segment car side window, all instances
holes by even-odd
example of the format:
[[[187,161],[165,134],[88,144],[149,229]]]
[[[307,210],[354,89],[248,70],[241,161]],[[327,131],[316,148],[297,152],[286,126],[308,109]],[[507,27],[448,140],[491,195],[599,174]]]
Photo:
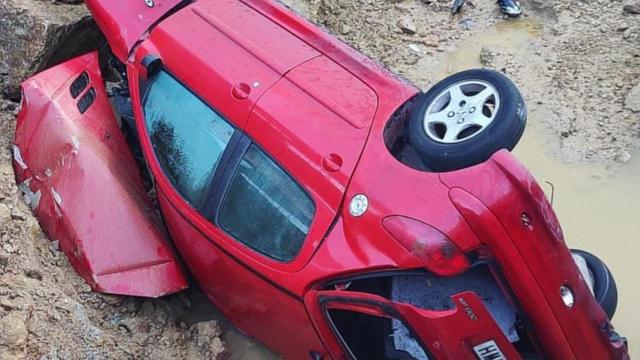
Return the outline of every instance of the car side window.
[[[234,128],[220,115],[166,72],[161,71],[152,79],[144,100],[144,112],[146,124],[154,151],[163,170],[172,184],[185,200],[198,210],[203,211],[214,174],[222,155],[234,132]]]
[[[230,185],[221,204],[218,220],[219,226],[239,241],[258,252],[278,261],[284,262],[293,260],[301,249],[312,222],[315,211],[313,200],[309,196],[291,177],[257,146],[252,143],[247,150],[231,180]]]

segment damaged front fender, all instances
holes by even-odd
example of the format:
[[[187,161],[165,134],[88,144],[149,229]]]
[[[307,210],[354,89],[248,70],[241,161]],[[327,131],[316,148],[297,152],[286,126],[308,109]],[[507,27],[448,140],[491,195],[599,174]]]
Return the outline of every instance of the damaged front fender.
[[[46,234],[53,240],[59,240],[60,246],[77,272],[98,292],[149,297],[157,297],[187,288],[187,281],[177,260],[161,221],[154,211],[149,197],[143,188],[142,181],[131,152],[121,133],[110,106],[100,72],[97,53],[93,53],[72,60],[41,73],[22,83],[23,100],[16,127],[13,164],[18,182]]]

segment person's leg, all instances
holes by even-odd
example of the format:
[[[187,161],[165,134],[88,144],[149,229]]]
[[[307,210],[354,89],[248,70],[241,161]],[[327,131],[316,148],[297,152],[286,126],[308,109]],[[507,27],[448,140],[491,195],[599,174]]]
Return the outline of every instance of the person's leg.
[[[466,0],[453,0],[451,8],[452,13],[455,14],[459,12],[463,5],[465,1]]]
[[[518,1],[516,0],[498,0],[498,3],[500,7],[501,12],[509,16],[515,16],[513,17],[520,16],[522,13],[522,9]]]

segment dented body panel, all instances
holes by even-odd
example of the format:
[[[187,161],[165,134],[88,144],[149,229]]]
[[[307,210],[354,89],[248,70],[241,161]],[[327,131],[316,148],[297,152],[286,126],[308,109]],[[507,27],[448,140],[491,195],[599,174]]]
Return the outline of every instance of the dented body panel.
[[[41,73],[23,83],[23,104],[17,123],[14,151],[14,167],[20,188],[24,190],[39,221],[50,239],[57,240],[73,266],[95,290],[107,293],[155,297],[179,291],[187,287],[187,283],[170,245],[163,227],[144,188],[132,155],[118,127],[109,104],[99,70],[97,54],[91,53]],[[71,85],[79,78],[89,79],[80,93],[71,89]]]

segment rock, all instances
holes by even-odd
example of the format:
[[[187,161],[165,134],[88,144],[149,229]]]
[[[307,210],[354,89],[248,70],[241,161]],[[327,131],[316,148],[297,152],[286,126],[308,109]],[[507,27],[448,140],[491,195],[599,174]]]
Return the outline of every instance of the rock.
[[[131,318],[127,317],[120,320],[117,324],[119,328],[126,332],[130,333],[137,330],[138,326],[138,322],[139,322],[137,318]]]
[[[43,276],[41,272],[37,270],[31,269],[25,271],[25,276],[27,276],[29,278],[35,279],[41,281],[43,278]]]
[[[432,41],[428,40],[426,40],[423,42],[425,46],[429,47],[436,48],[440,45],[439,42]]]
[[[630,27],[623,32],[622,35],[625,40],[632,40],[638,37],[638,29],[639,28],[631,26],[633,27]]]
[[[459,23],[462,29],[466,30],[470,30],[476,26],[476,24],[473,20],[469,18],[462,19]]]
[[[485,67],[492,67],[495,61],[495,55],[491,49],[487,46],[483,46],[481,49],[479,56],[480,60],[480,63]]]
[[[345,24],[341,24],[339,30],[342,35],[344,35],[348,34],[352,32],[352,28]]]
[[[625,102],[625,107],[629,109],[634,112],[640,112],[640,84],[638,84],[630,90],[626,97]]]
[[[5,204],[0,204],[0,229],[4,229],[6,225],[10,223],[11,219],[11,210],[9,210]]]
[[[220,338],[221,332],[218,322],[214,320],[196,323],[191,327],[190,332],[191,337],[194,343],[190,350],[191,356],[193,358],[197,358],[214,359],[225,351],[224,345]],[[196,356],[192,355],[199,354]]]
[[[55,4],[49,1],[15,0],[1,0],[0,5],[0,94],[14,100],[20,99],[19,84],[27,77],[36,72],[92,50],[100,48],[104,43],[104,39],[83,5]]]
[[[154,310],[154,303],[149,300],[144,300],[141,306],[139,313],[145,317],[149,317],[153,316]]]
[[[7,163],[2,163],[4,164],[0,164],[0,174],[7,175],[13,175],[14,173],[11,164]]]
[[[54,255],[55,255],[59,254],[60,250],[59,244],[59,240],[53,240],[48,247],[50,252]]]
[[[622,24],[620,24],[616,29],[616,31],[621,32],[625,32],[630,26],[628,24],[624,23]]]
[[[79,286],[78,291],[81,293],[91,293],[92,291],[92,289],[90,285],[85,282],[83,284]]]
[[[2,101],[0,106],[0,110],[2,111],[6,111],[11,112],[15,111],[15,110],[17,106],[16,104],[10,101]]]
[[[223,354],[225,352],[225,348],[223,343],[221,339],[217,337],[212,340],[210,348],[213,356],[216,357],[219,355]]]
[[[11,349],[15,349],[24,345],[26,341],[28,333],[26,328],[24,316],[17,312],[13,312],[0,319],[0,344],[4,345]]]
[[[19,208],[19,205],[15,205],[11,211],[11,218],[14,220],[18,220],[23,221],[27,219],[27,214]]]
[[[624,164],[629,162],[630,161],[632,157],[630,153],[627,151],[623,151],[615,157],[615,161],[619,162]]]
[[[412,18],[408,16],[405,16],[398,20],[397,26],[405,33],[411,35],[415,34],[417,30]]]
[[[10,244],[3,244],[2,247],[2,249],[6,252],[10,254],[13,254],[15,250],[13,246]]]
[[[116,306],[120,305],[124,300],[124,297],[116,295],[104,294],[99,293],[98,295],[104,303],[111,305]]]
[[[207,342],[211,338],[219,336],[221,332],[218,322],[214,320],[209,321],[205,321],[197,323],[191,327],[193,332],[194,330],[194,334],[198,343],[203,344]]]
[[[640,14],[640,2],[636,2],[634,3],[630,3],[623,6],[623,11],[627,13],[636,14]]]
[[[410,50],[411,50],[416,53],[420,54],[424,53],[423,52],[418,44],[409,44],[408,46]]]

